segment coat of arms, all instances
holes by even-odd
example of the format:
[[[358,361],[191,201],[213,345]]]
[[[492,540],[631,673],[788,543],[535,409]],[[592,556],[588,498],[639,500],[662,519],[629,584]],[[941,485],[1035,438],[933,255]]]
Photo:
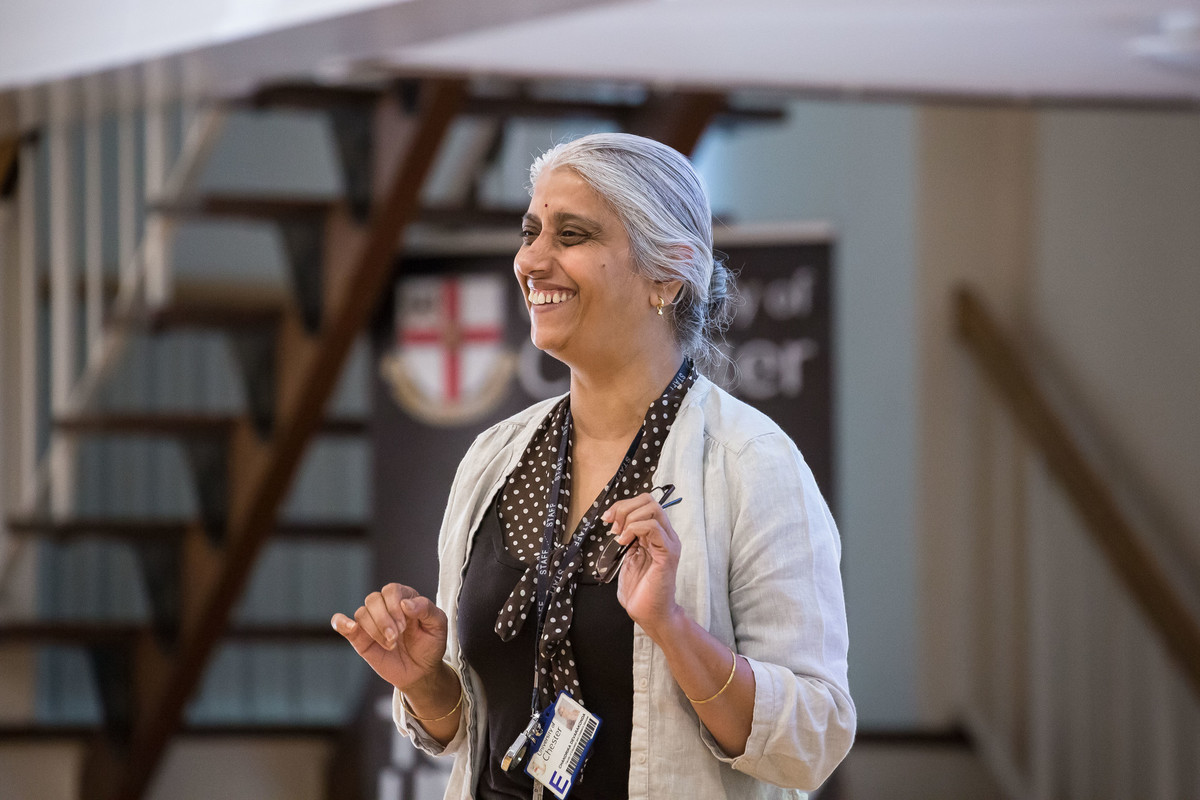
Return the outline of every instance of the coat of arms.
[[[503,398],[514,370],[515,358],[504,342],[506,313],[505,280],[490,273],[447,276],[412,276],[401,279],[396,286],[395,339],[391,352],[382,359],[381,371],[399,405],[415,418],[432,425],[451,426],[464,424],[490,413]]]

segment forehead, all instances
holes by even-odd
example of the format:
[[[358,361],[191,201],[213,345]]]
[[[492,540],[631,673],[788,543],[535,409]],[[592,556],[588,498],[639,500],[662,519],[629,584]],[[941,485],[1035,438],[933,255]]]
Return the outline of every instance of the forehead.
[[[613,214],[611,207],[576,171],[567,167],[559,167],[540,176],[535,184],[530,204],[530,212],[540,216],[547,212],[568,210],[578,213],[586,213],[597,218]]]

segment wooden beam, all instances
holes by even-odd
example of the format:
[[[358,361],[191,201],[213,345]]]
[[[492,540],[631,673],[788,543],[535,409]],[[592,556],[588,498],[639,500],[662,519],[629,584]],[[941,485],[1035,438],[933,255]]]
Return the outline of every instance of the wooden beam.
[[[217,548],[190,533],[185,542],[185,608],[178,648],[167,664],[168,676],[159,690],[149,694],[137,686],[140,713],[134,723],[129,746],[114,759],[110,750],[97,746],[89,752],[83,783],[87,800],[135,800],[143,795],[167,746],[244,589],[260,549],[276,523],[276,517],[309,440],[321,425],[323,410],[358,333],[368,321],[388,283],[400,233],[416,213],[421,188],[446,131],[458,111],[466,89],[462,81],[432,79],[423,83],[416,114],[405,115],[398,99],[388,96],[379,103],[375,120],[376,194],[369,223],[356,225],[344,203],[333,208],[326,223],[325,294],[321,329],[308,335],[295,312],[285,313],[279,338],[279,362],[288,368],[281,374],[277,423],[272,438],[261,442],[244,419],[236,426],[231,439],[229,536],[225,547]]]
[[[559,119],[573,117],[614,120],[624,122],[644,109],[644,103],[634,101],[607,102],[531,96],[525,87],[505,94],[474,94],[465,98],[461,107],[460,115],[488,117],[502,121],[510,118],[531,119]],[[287,108],[315,111],[349,107],[359,108],[373,105],[385,90],[360,86],[333,86],[302,82],[263,87],[235,103],[251,108]],[[732,107],[722,100],[716,113],[721,119],[733,122],[775,122],[785,117],[782,107],[746,108]]]
[[[691,155],[701,136],[712,120],[725,106],[724,96],[716,92],[680,92],[648,100],[644,107],[631,116],[626,128],[628,132],[648,137],[669,145],[685,155]]]
[[[1196,698],[1200,699],[1200,626],[1179,594],[1172,588],[1168,577],[1117,503],[1116,496],[1084,454],[1067,427],[1040,390],[1027,364],[979,299],[967,289],[960,289],[956,298],[957,333],[1025,431],[1029,441],[1042,454],[1052,475],[1058,480],[1115,575],[1123,583],[1177,663]]]

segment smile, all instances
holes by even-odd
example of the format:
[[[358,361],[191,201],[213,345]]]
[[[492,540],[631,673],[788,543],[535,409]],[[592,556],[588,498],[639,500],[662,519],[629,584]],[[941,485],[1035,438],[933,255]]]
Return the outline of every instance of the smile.
[[[531,305],[559,304],[575,296],[573,292],[565,292],[561,291],[553,292],[543,292],[536,290],[529,290],[528,299]]]

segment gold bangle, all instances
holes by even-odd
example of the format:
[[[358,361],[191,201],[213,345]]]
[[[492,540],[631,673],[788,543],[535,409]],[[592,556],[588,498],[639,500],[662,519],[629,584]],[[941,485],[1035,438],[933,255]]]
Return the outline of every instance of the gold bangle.
[[[705,699],[700,700],[692,698],[685,693],[686,698],[695,705],[700,705],[705,704],[714,700],[725,692],[732,682],[736,673],[738,654],[730,648],[731,655],[733,656],[733,665],[729,676],[723,686],[713,695]]]
[[[445,719],[456,713],[461,706],[465,690],[459,676],[460,690],[460,694],[458,700],[452,709],[442,716],[435,718],[431,718],[421,717],[416,714],[408,703],[402,691],[401,693],[401,702],[407,714],[414,719],[423,722],[437,722]]]

